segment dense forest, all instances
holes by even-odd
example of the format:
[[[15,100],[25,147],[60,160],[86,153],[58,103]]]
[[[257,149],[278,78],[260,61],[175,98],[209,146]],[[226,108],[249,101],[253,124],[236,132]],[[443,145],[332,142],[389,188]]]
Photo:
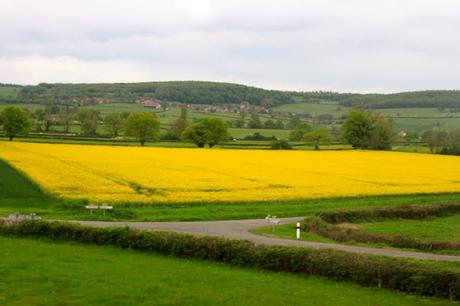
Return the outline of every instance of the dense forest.
[[[250,104],[271,107],[285,104],[302,102],[333,101],[337,102],[344,106],[352,106],[368,108],[460,108],[460,91],[450,90],[407,92],[391,94],[363,94],[341,93],[326,91],[300,92],[269,90],[236,84],[198,81],[173,81],[169,82],[117,83],[87,84],[52,84],[44,83],[34,86],[23,86],[8,84],[0,84],[0,102],[18,102],[67,104],[79,99],[106,99],[112,102],[132,102],[138,99],[147,98],[152,98],[164,101],[194,104],[210,104],[214,105],[229,104],[238,104],[243,101],[249,102]]]
[[[340,104],[347,106],[352,106],[372,108],[460,108],[460,91],[452,90],[449,91],[445,90],[441,91],[429,91],[407,92],[391,94],[370,94],[354,95],[339,100]]]
[[[91,84],[47,84],[43,83],[36,86],[23,86],[15,99],[27,102],[47,103],[51,102],[60,103],[67,103],[72,101],[76,98],[80,98],[107,99],[113,102],[131,102],[141,98],[152,98],[165,101],[186,103],[193,104],[238,104],[244,100],[254,105],[275,106],[294,102],[291,94],[287,92],[260,89],[258,88],[235,84],[191,81],[180,81],[176,82],[157,82],[135,83]]]

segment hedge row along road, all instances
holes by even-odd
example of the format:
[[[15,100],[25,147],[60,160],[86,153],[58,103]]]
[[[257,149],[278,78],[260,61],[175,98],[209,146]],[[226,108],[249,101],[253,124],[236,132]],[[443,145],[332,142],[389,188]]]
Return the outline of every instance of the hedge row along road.
[[[205,235],[222,237],[232,239],[242,239],[251,241],[257,244],[288,246],[294,246],[307,247],[319,249],[332,249],[350,252],[394,257],[419,259],[424,260],[447,261],[460,262],[460,256],[443,255],[388,249],[354,246],[338,244],[326,243],[303,241],[266,237],[254,234],[249,231],[252,229],[268,225],[267,220],[263,219],[256,219],[252,220],[218,221],[194,222],[117,222],[95,221],[67,221],[83,225],[99,227],[129,227],[134,229],[149,230],[166,231],[199,235]],[[292,218],[284,218],[280,219],[280,224],[285,224],[297,222],[303,220],[303,217],[296,217]]]

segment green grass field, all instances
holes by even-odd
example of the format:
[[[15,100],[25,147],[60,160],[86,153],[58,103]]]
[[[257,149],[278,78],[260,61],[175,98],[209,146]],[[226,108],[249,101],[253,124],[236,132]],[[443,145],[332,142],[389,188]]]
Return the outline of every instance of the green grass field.
[[[274,108],[274,111],[281,112],[292,112],[301,114],[301,113],[305,114],[306,112],[312,116],[317,116],[323,114],[330,114],[335,118],[339,118],[347,113],[348,109],[347,107],[340,106],[336,103],[296,103],[294,104],[288,104],[280,106]]]
[[[394,235],[401,235],[413,238],[429,241],[439,241],[456,242],[460,243],[460,214],[448,217],[440,218],[435,218],[427,220],[396,220],[364,224],[359,227],[361,230],[376,233]]]
[[[406,295],[386,290],[360,287],[352,284],[335,282],[313,277],[309,278],[281,273],[276,273],[240,268],[209,262],[171,258],[115,248],[0,237],[0,304],[5,305],[218,305],[356,305],[358,300],[360,305],[459,305],[445,300]]]

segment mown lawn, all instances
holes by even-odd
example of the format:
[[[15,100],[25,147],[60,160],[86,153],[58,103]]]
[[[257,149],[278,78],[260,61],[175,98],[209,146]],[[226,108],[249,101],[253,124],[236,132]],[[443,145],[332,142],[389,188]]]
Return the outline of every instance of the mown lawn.
[[[86,246],[82,245],[0,237],[0,304],[5,305],[408,305],[459,305],[444,300],[405,295],[391,291],[372,288],[366,288],[346,283],[339,283],[318,278],[308,278],[293,275],[260,271],[201,261],[177,259],[108,247]]]
[[[361,230],[376,233],[394,235],[400,235],[413,238],[430,241],[437,241],[456,242],[460,243],[460,215],[441,218],[435,218],[427,220],[396,220],[372,223],[359,225]]]

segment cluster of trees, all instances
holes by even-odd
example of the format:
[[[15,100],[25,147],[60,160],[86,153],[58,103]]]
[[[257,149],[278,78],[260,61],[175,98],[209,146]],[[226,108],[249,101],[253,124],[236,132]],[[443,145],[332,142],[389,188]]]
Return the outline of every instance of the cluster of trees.
[[[290,103],[294,103],[291,93],[280,91],[268,90],[236,84],[211,82],[189,81],[176,81],[172,82],[117,83],[111,84],[49,84],[43,83],[36,86],[22,86],[18,94],[18,100],[41,103],[46,103],[52,100],[59,103],[63,102],[67,103],[71,102],[76,97],[90,97],[94,99],[102,98],[117,102],[133,101],[140,98],[153,98],[168,101],[174,101],[189,104],[238,104],[242,101],[247,101],[254,105],[261,105],[272,106]]]
[[[184,106],[180,117],[173,124],[168,132],[178,139],[194,143],[199,147],[203,147],[207,145],[211,147],[228,140],[229,136],[227,124],[221,119],[217,118],[205,118],[193,124],[189,124],[187,117],[187,110]],[[113,137],[117,137],[121,129],[124,129],[124,135],[134,137],[143,147],[147,141],[156,141],[160,140],[160,123],[156,116],[153,112],[134,112],[130,113],[113,113],[105,116],[104,121],[108,129]],[[0,125],[11,142],[17,135],[27,135],[33,124],[33,119],[30,114],[17,107],[6,107],[0,114]],[[75,117],[80,122],[82,133],[88,135],[95,135],[100,117],[99,113],[90,109],[81,109],[76,113]]]
[[[302,121],[300,117],[295,115],[290,117],[288,121],[285,123],[279,118],[272,117],[272,118],[263,121],[260,117],[258,113],[253,113],[249,114],[242,112],[237,120],[231,122],[231,126],[235,128],[265,129],[287,129],[291,130],[296,129],[307,129],[311,128],[308,122]]]
[[[426,142],[432,153],[435,153],[451,155],[460,155],[460,128],[449,131],[443,130],[429,130],[425,132],[422,136],[423,141]]]
[[[360,110],[351,110],[348,114],[346,119],[342,126],[342,135],[344,139],[356,149],[390,150],[391,149],[391,145],[395,138],[395,134],[393,130],[392,119],[370,111]]]
[[[460,108],[460,91],[452,90],[440,90],[438,91],[425,91],[409,92],[390,94],[373,94],[353,95],[340,100],[340,104],[346,106],[352,106],[370,108],[437,108],[443,107],[446,108]]]

